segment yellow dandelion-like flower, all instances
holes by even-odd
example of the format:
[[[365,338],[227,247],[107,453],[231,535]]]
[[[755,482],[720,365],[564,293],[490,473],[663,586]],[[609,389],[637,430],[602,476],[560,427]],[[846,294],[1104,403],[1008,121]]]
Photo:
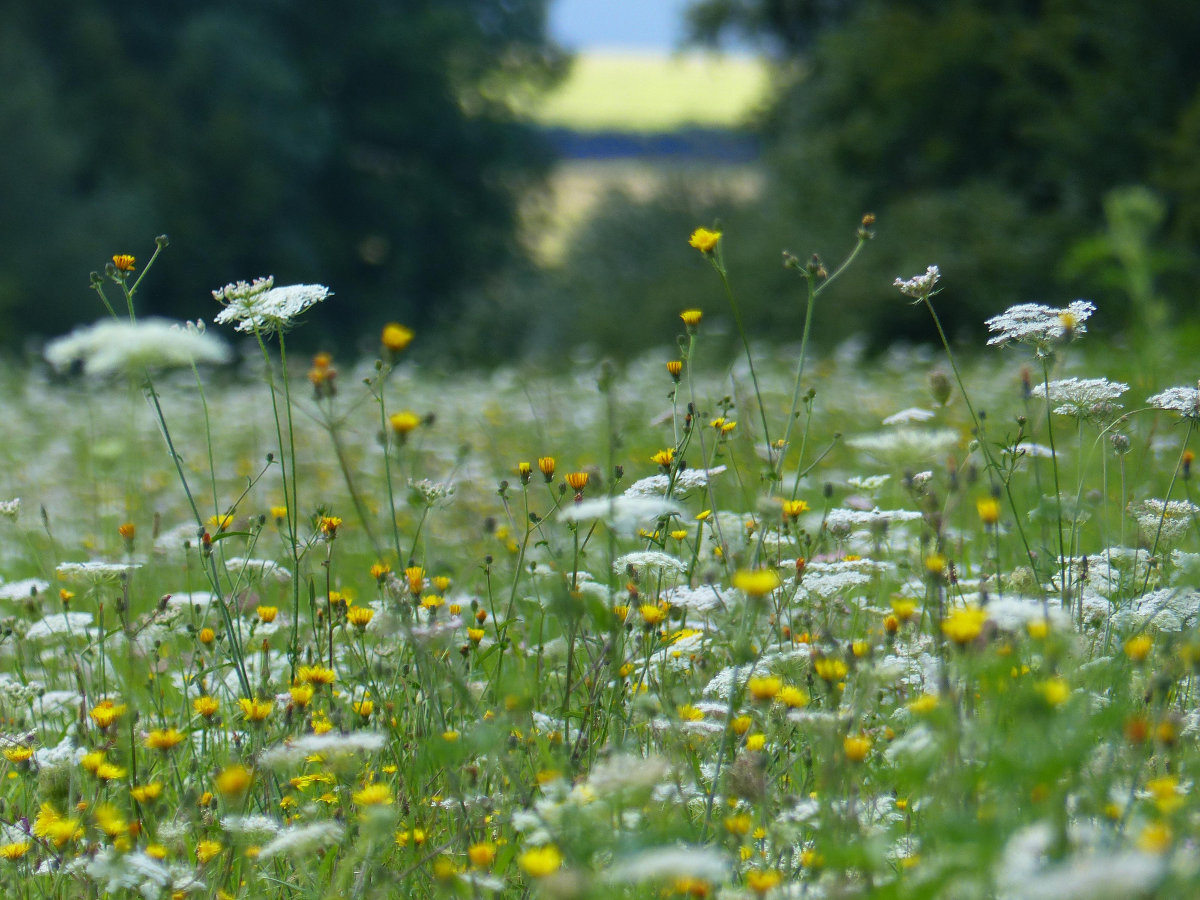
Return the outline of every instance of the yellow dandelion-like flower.
[[[166,729],[156,729],[149,732],[144,739],[144,746],[150,749],[167,751],[173,748],[185,740],[185,735],[173,727]]]
[[[818,677],[831,684],[842,681],[848,673],[848,667],[845,661],[838,657],[824,656],[813,661],[814,670]]]
[[[216,638],[216,633],[211,627],[205,627],[200,630],[197,635],[198,640],[203,644],[206,645],[213,643]]]
[[[352,626],[360,630],[364,630],[374,617],[375,611],[370,607],[356,606],[348,609],[346,614],[347,622]]]
[[[336,674],[333,669],[317,665],[304,665],[297,669],[296,676],[299,681],[317,686],[333,684],[336,679]]]
[[[759,569],[757,570],[738,570],[732,577],[731,582],[733,587],[752,597],[760,597],[770,593],[779,587],[782,583],[780,577],[774,569]]]
[[[418,594],[424,589],[425,583],[425,571],[422,567],[416,566],[410,566],[404,570],[405,577],[410,590],[414,595]]]
[[[574,491],[579,492],[585,488],[590,480],[588,472],[570,472],[564,476],[567,485]]]
[[[789,708],[799,708],[807,705],[810,698],[806,691],[796,686],[789,685],[783,687],[777,694],[776,699],[781,703]]]
[[[260,620],[265,623],[270,623],[274,622],[278,614],[278,608],[274,606],[261,605],[256,607],[256,614]]]
[[[393,430],[397,436],[403,439],[422,424],[422,419],[419,415],[409,409],[392,414],[389,418],[389,422]]]
[[[97,767],[95,774],[97,778],[103,781],[109,781],[118,780],[124,778],[127,773],[127,769],[110,762],[104,762]]]
[[[672,448],[667,448],[656,452],[650,459],[654,463],[665,468],[670,466],[674,459],[676,451]]]
[[[381,342],[384,348],[393,353],[398,353],[406,349],[415,336],[414,332],[407,327],[398,323],[389,323],[384,326],[381,336]]]
[[[486,868],[492,865],[495,859],[497,849],[495,844],[488,842],[481,842],[471,845],[468,849],[468,856],[472,865],[478,868]]]
[[[352,800],[357,806],[366,807],[387,805],[394,802],[393,792],[387,784],[376,782],[367,785],[352,794]]]
[[[795,519],[810,508],[808,504],[803,500],[785,500],[780,501],[783,515],[785,519]]]
[[[5,759],[14,764],[20,764],[28,761],[33,755],[33,748],[25,746],[16,746],[14,747],[8,747],[3,750],[3,755]]]
[[[722,232],[711,230],[703,227],[699,227],[694,230],[689,240],[689,246],[705,254],[710,254],[714,251],[722,236]]]
[[[220,705],[218,698],[207,695],[203,695],[193,699],[192,704],[193,711],[197,714],[205,718],[210,719],[219,711]]]
[[[130,795],[138,803],[145,804],[154,801],[161,795],[164,785],[160,782],[152,782],[145,785],[135,786],[130,789]]]
[[[1067,682],[1059,676],[1041,682],[1037,686],[1037,690],[1049,707],[1056,708],[1062,706],[1070,698],[1071,690]]]
[[[1000,513],[1000,503],[995,497],[987,496],[976,499],[976,504],[977,512],[980,519],[983,524],[990,527],[996,525],[999,519]]]
[[[871,739],[865,735],[859,735],[857,736],[847,736],[843,741],[843,750],[847,759],[852,762],[862,762],[869,755],[872,745]]]
[[[662,607],[655,604],[643,604],[639,606],[639,611],[647,627],[654,627],[662,623],[666,617],[666,611]]]
[[[680,313],[680,318],[688,328],[694,328],[701,322],[703,314],[701,309],[686,309]]]
[[[289,689],[290,696],[294,704],[302,708],[308,706],[312,699],[315,693],[314,685],[300,683],[292,685]]]
[[[367,699],[352,702],[351,706],[354,712],[365,719],[370,717],[373,713],[374,709],[374,701]]]
[[[253,779],[253,774],[251,770],[240,764],[234,764],[225,768],[215,777],[214,782],[217,792],[226,797],[237,797],[242,795],[248,790]]]
[[[275,705],[269,700],[262,700],[255,698],[241,698],[238,702],[244,719],[253,722],[260,722],[269,717]]]
[[[746,884],[756,895],[763,896],[782,882],[782,876],[777,870],[764,870],[752,869],[746,873]]]
[[[563,858],[560,851],[552,843],[544,846],[527,850],[518,857],[517,861],[520,868],[532,877],[537,878],[544,877],[555,872],[562,866]]]
[[[110,726],[127,711],[127,706],[123,704],[114,704],[110,699],[102,701],[90,711],[90,716],[97,727],[104,730]]]
[[[195,852],[197,861],[202,864],[206,863],[220,854],[223,849],[223,845],[219,842],[214,840],[203,840],[196,845]]]
[[[32,842],[28,841],[19,841],[0,845],[0,858],[10,861],[15,861],[26,855],[32,846]]]
[[[117,254],[112,257],[114,267],[120,272],[126,273],[134,270],[136,261],[134,256],[127,254]]]
[[[783,687],[783,679],[777,676],[754,676],[747,681],[747,691],[754,700],[761,701],[771,701],[779,694]]]
[[[1153,645],[1153,638],[1147,634],[1142,634],[1131,638],[1124,644],[1124,651],[1130,660],[1139,663],[1144,662],[1151,652]]]
[[[973,642],[982,632],[983,626],[987,619],[987,611],[973,605],[951,611],[942,624],[942,631],[950,640],[961,646]]]

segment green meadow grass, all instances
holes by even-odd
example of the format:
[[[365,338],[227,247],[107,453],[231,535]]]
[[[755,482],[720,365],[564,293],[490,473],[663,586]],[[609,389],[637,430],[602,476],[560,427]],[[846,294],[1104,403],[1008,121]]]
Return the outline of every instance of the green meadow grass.
[[[574,61],[565,82],[532,105],[528,112],[543,125],[590,131],[666,132],[689,126],[728,128],[742,126],[765,100],[770,74],[765,62],[748,56],[691,54],[670,55],[632,52],[599,51],[580,54]]]
[[[319,289],[230,286],[225,326],[169,332],[135,319],[145,266],[112,270],[95,284],[118,316],[46,348],[60,366],[5,367],[0,402],[10,427],[0,465],[0,884],[11,897],[235,897],[892,898],[1183,897],[1198,891],[1195,668],[1200,662],[1200,541],[1189,444],[1199,412],[1191,357],[1168,341],[1118,354],[1081,305],[1008,310],[994,333],[1014,339],[963,361],[917,347],[865,361],[850,346],[817,355],[801,333],[783,350],[747,334],[737,359],[721,357],[706,337],[716,320],[738,321],[717,235],[700,231],[692,238],[713,268],[713,286],[652,356],[621,366],[579,358],[557,373],[512,366],[486,374],[432,373],[407,360],[408,330],[385,329],[377,359],[288,357],[286,330]],[[813,264],[797,269],[796,297],[816,318],[836,309],[839,271]],[[921,317],[954,300],[927,279],[894,296]],[[217,330],[241,360],[194,367],[188,359],[224,356]],[[199,297],[198,316],[220,309]]]

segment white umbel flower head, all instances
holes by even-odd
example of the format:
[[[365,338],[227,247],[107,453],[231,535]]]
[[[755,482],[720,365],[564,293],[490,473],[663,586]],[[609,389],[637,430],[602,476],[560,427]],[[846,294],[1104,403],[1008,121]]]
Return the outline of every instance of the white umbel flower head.
[[[1035,386],[1030,391],[1031,397],[1048,398],[1049,402],[1061,404],[1053,409],[1056,414],[1081,418],[1101,419],[1109,417],[1123,405],[1114,401],[1130,389],[1127,384],[1109,381],[1105,378],[1083,379],[1073,377]]]
[[[939,267],[931,264],[923,275],[918,275],[906,280],[897,277],[893,284],[903,294],[920,301],[931,295],[940,277]]]
[[[1046,355],[1052,345],[1086,333],[1086,321],[1097,308],[1092,302],[1085,300],[1075,300],[1065,308],[1057,308],[1031,303],[1021,304],[1011,307],[1003,313],[987,320],[985,324],[993,335],[987,342],[989,346],[1005,346],[1010,343],[1024,343],[1033,345],[1040,356]]]
[[[52,341],[45,349],[45,358],[57,370],[66,370],[76,363],[82,363],[83,371],[87,376],[102,376],[120,372],[136,374],[148,369],[186,368],[194,364],[227,362],[229,358],[229,350],[221,340],[194,327],[185,327],[162,319],[146,319],[135,322],[108,320],[77,329],[69,335]]]
[[[1200,385],[1189,387],[1183,386],[1170,388],[1158,394],[1152,396],[1146,401],[1150,406],[1160,409],[1179,412],[1184,418],[1200,419]]]
[[[213,291],[213,297],[225,307],[213,320],[219,324],[235,324],[236,330],[245,333],[269,334],[285,330],[302,313],[331,294],[327,286],[312,284],[302,284],[275,288],[273,276],[255,279],[252,283],[237,282]]]

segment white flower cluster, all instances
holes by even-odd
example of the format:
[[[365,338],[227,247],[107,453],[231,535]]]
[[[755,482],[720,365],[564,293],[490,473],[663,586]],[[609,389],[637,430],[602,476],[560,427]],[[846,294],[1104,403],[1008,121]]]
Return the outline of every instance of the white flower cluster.
[[[988,319],[985,324],[993,335],[987,342],[989,346],[1004,346],[1013,342],[1031,344],[1038,348],[1039,355],[1043,355],[1051,344],[1086,333],[1086,321],[1096,309],[1095,304],[1085,300],[1075,300],[1064,309],[1029,303],[1015,305],[999,315]]]
[[[670,571],[685,572],[687,567],[685,563],[670,554],[658,551],[636,551],[617,558],[613,563],[613,571],[618,572],[625,572],[628,568],[639,569],[653,569],[665,572]]]
[[[6,501],[0,501],[0,517],[16,521],[20,512],[21,502],[20,498],[16,498]]]
[[[1157,499],[1146,499],[1137,504],[1131,504],[1129,510],[1144,533],[1152,537],[1157,535],[1161,541],[1172,542],[1182,537],[1191,526],[1200,508],[1189,501],[1179,500],[1164,501]]]
[[[681,495],[697,488],[706,486],[709,479],[726,471],[726,466],[721,465],[710,469],[682,469],[675,474],[674,493]],[[663,496],[671,485],[670,475],[658,474],[638,480],[625,490],[624,496],[630,498]]]
[[[931,264],[923,275],[918,275],[906,280],[899,278],[895,279],[893,286],[899,289],[901,293],[920,301],[931,294],[940,277],[939,267]]]
[[[265,861],[277,855],[301,856],[334,844],[340,840],[344,832],[344,827],[335,821],[327,820],[305,825],[288,826],[281,830],[276,837],[261,848],[258,858]]]
[[[331,292],[324,285],[304,284],[275,288],[272,275],[247,284],[243,281],[227,285],[212,292],[213,298],[225,306],[213,320],[219,324],[234,324],[238,332],[268,335],[285,329],[301,314],[315,304],[327,298]]]
[[[830,511],[827,515],[825,521],[826,528],[835,535],[845,535],[856,529],[879,530],[893,523],[919,520],[923,517],[920,512],[905,510],[883,510],[875,508],[869,511],[839,508]]]
[[[1200,419],[1200,386],[1195,387],[1172,387],[1147,399],[1147,403],[1151,406],[1159,409],[1176,411],[1186,418]]]
[[[1081,418],[1106,418],[1123,405],[1114,401],[1130,389],[1127,384],[1109,381],[1105,378],[1083,379],[1073,377],[1068,379],[1052,381],[1048,385],[1042,384],[1033,387],[1030,392],[1031,397],[1048,398],[1049,402],[1062,404],[1053,409],[1056,414]]]
[[[45,358],[58,371],[66,370],[78,362],[87,376],[101,376],[120,372],[136,374],[148,369],[186,368],[198,363],[223,363],[229,360],[229,350],[219,339],[194,328],[181,328],[175,323],[158,319],[146,319],[136,322],[110,320],[77,329],[70,334],[51,342],[45,349]]]

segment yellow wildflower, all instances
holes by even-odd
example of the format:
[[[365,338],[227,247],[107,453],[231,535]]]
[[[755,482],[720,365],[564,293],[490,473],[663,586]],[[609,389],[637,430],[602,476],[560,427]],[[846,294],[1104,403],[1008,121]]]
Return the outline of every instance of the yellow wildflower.
[[[722,232],[711,230],[703,227],[699,227],[694,230],[689,240],[689,246],[694,248],[705,254],[709,254],[714,251],[722,236]]]

